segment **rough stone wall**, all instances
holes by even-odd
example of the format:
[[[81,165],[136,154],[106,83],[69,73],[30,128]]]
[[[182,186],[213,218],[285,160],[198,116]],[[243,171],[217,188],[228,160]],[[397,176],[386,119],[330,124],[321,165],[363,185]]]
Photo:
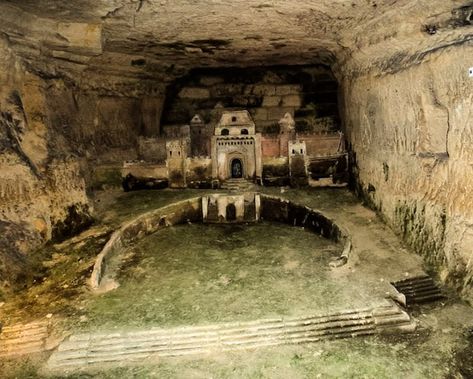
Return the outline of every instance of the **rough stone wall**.
[[[53,237],[60,239],[63,235],[79,229],[90,221],[90,209],[85,190],[85,182],[80,173],[80,160],[73,156],[65,143],[56,135],[51,127],[50,110],[47,105],[47,83],[37,76],[27,72],[12,53],[5,42],[0,40],[0,221],[1,249],[0,253],[1,267],[11,268],[5,272],[0,272],[5,281],[14,280],[16,275],[23,271],[27,260],[23,257],[28,250]],[[61,152],[56,148],[61,145]]]
[[[140,159],[149,162],[165,162],[167,156],[166,147],[166,138],[153,138],[139,137],[138,140],[138,155]]]
[[[278,121],[287,113],[296,118],[296,127],[301,131],[326,130],[330,129],[335,130],[339,127],[339,118],[337,104],[337,83],[329,68],[325,66],[309,66],[305,67],[271,68],[253,68],[241,69],[235,68],[206,70],[195,70],[185,77],[180,79],[169,89],[166,108],[163,114],[163,121],[168,124],[180,124],[187,123],[197,113],[207,122],[218,121],[220,109],[226,108],[245,109],[249,110],[256,125],[258,132],[279,133]]]
[[[347,135],[353,152],[354,173],[358,189],[371,204],[380,211],[387,221],[416,251],[424,256],[427,262],[439,270],[443,280],[462,291],[466,298],[473,300],[473,87],[473,81],[468,75],[473,49],[470,44],[443,50],[429,56],[423,63],[408,67],[393,74],[376,75],[364,75],[355,79],[345,78],[342,82],[343,110]]]
[[[50,111],[51,119],[51,125],[55,132],[67,141],[69,147],[75,153],[95,161],[100,164],[133,159],[137,159],[138,149],[137,150],[139,136],[152,137],[160,134],[160,116],[162,111],[163,99],[158,96],[150,97],[127,97],[112,95],[105,95],[95,92],[85,92],[73,87],[65,85],[62,81],[52,81],[48,87],[47,106]]]

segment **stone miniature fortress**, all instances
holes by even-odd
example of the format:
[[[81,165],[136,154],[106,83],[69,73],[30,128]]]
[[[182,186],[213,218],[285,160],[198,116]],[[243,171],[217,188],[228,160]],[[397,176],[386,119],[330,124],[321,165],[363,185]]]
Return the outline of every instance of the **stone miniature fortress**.
[[[125,162],[122,171],[124,190],[150,188],[224,188],[229,181],[248,182],[264,185],[290,186],[304,186],[324,178],[331,178],[331,184],[346,181],[347,157],[343,132],[327,132],[300,134],[295,131],[295,122],[290,113],[286,113],[279,121],[279,134],[266,134],[257,132],[255,124],[248,110],[225,110],[216,108],[218,123],[205,123],[200,115],[196,114],[188,125],[164,127],[164,136],[142,140],[140,148],[147,151],[147,159],[137,162]]]

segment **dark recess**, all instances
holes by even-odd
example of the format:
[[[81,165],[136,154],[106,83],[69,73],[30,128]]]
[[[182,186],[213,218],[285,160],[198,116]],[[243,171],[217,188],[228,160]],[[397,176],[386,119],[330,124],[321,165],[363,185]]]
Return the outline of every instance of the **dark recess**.
[[[59,242],[78,234],[86,229],[93,224],[94,220],[90,213],[88,206],[81,204],[75,204],[68,207],[67,212],[66,218],[62,221],[57,222],[53,227],[52,234],[52,240],[55,242]]]
[[[144,66],[146,64],[146,60],[141,58],[139,59],[135,59],[131,61],[131,65],[134,66]]]
[[[225,108],[246,109],[261,108],[263,101],[263,96],[259,93],[249,93],[248,86],[256,84],[296,84],[302,86],[303,98],[303,107],[296,110],[295,117],[305,117],[309,116],[324,117],[333,117],[338,128],[340,121],[338,110],[338,84],[329,67],[324,65],[301,65],[299,66],[236,67],[198,68],[192,70],[186,75],[178,79],[168,87],[162,120],[164,125],[187,124],[194,114],[200,111],[205,122],[210,122],[210,111],[219,103]],[[204,87],[212,90],[211,97],[203,99],[179,99],[178,94],[183,87]],[[207,76],[221,78],[223,84],[228,84],[234,86],[233,92],[221,91],[217,85],[206,85],[201,83],[200,79]],[[312,74],[309,70],[314,70],[319,72]]]

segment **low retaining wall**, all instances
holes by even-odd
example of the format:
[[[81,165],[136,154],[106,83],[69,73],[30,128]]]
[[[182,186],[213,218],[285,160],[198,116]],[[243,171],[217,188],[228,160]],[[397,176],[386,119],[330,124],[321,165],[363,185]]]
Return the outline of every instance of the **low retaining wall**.
[[[124,247],[146,235],[153,233],[163,227],[179,224],[189,221],[196,222],[202,221],[201,197],[197,197],[172,204],[144,214],[126,223],[113,233],[110,239],[97,257],[95,262],[93,271],[90,280],[90,285],[93,290],[100,290],[106,267],[108,262],[112,255],[119,253]]]
[[[342,242],[344,245],[344,249],[338,260],[331,263],[330,267],[338,267],[343,265],[347,262],[352,246],[351,240],[348,231],[336,224],[335,221],[327,217],[321,212],[308,207],[297,204],[282,198],[261,194],[261,219],[269,221],[280,222],[295,226],[307,228],[313,232],[336,242]]]
[[[124,224],[112,234],[110,239],[96,259],[90,281],[90,285],[93,290],[104,292],[112,288],[106,288],[103,283],[107,265],[111,258],[120,253],[122,249],[144,236],[155,232],[161,228],[184,223],[189,221],[194,222],[203,222],[202,197],[197,197],[172,204],[144,214]],[[313,232],[331,240],[344,243],[344,250],[339,259],[331,263],[331,267],[337,267],[346,263],[351,249],[351,240],[347,232],[320,212],[305,206],[295,204],[285,199],[261,194],[260,220],[272,221],[307,228]]]

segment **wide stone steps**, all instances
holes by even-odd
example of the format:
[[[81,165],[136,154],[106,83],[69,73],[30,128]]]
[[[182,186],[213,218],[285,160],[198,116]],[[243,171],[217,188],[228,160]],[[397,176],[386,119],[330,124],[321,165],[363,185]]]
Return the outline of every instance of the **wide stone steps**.
[[[38,353],[45,350],[46,341],[48,337],[48,321],[38,321],[26,324],[20,324],[4,327],[0,336],[0,357],[11,357],[28,354]]]
[[[444,299],[445,297],[440,288],[436,284],[431,277],[424,275],[416,277],[404,279],[400,281],[394,282],[392,284],[397,290],[399,292],[405,295],[406,299],[406,305],[410,305],[426,303]]]
[[[255,184],[246,179],[237,178],[237,179],[233,178],[235,179],[229,179],[222,183],[220,188],[225,190],[232,191],[237,191],[241,192],[254,190],[255,188]]]
[[[142,331],[74,335],[60,345],[50,358],[48,365],[50,369],[66,367],[72,368],[107,362],[139,361],[155,357],[185,356],[257,348],[287,344],[299,344],[315,342],[328,339],[344,338],[393,332],[409,332],[415,330],[415,325],[407,314],[393,303],[378,308],[347,311],[324,316],[317,316],[286,319],[279,318],[237,323],[230,323],[170,329],[153,329]]]

